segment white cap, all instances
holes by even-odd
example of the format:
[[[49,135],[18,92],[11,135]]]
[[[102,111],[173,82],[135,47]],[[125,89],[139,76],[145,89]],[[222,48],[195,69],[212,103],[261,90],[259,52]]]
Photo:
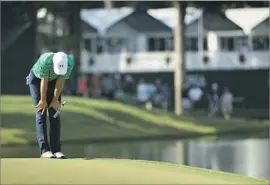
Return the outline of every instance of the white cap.
[[[65,75],[67,73],[68,65],[68,57],[65,53],[61,52],[58,52],[54,54],[52,61],[53,61],[54,73],[58,75]]]

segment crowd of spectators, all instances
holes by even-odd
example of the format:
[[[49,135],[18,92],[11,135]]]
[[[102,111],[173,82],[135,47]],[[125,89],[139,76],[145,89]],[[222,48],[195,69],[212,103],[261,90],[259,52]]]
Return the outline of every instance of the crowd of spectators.
[[[162,83],[160,79],[156,79],[155,81],[150,81],[142,78],[136,81],[135,81],[131,75],[109,74],[102,75],[94,74],[89,75],[82,75],[78,77],[76,84],[77,84],[76,91],[72,93],[72,89],[74,89],[74,84],[73,86],[71,81],[65,90],[65,94],[75,94],[79,96],[93,98],[104,98],[108,100],[120,101],[125,103],[137,105],[142,105],[151,110],[152,106],[168,110],[170,102],[170,95],[171,91],[167,83]]]
[[[172,88],[165,82],[163,82],[158,78],[153,81],[141,78],[136,80],[129,74],[122,75],[118,74],[106,74],[104,75],[94,74],[89,75],[82,75],[78,77],[76,88],[71,84],[65,90],[67,94],[71,93],[72,89],[76,89],[75,94],[83,97],[94,98],[103,98],[109,100],[118,101],[129,104],[144,106],[148,109],[152,109],[152,107],[161,108],[164,110],[168,111],[169,107],[172,103],[173,98],[172,95]],[[223,115],[225,119],[230,119],[233,109],[233,104],[234,100],[233,95],[227,87],[221,89],[217,83],[212,83],[210,89],[206,89],[197,84],[193,84],[185,88],[182,95],[182,100],[184,111],[189,112],[193,112],[203,107],[208,107],[208,116],[213,117],[219,112]]]

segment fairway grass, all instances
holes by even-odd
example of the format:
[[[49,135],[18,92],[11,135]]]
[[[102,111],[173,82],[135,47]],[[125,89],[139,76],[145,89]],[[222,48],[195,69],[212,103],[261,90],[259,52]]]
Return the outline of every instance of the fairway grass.
[[[172,114],[158,110],[147,111],[145,109],[116,102],[112,102],[104,100],[98,100],[74,97],[62,97],[68,102],[61,112],[62,128],[62,143],[73,141],[77,143],[80,141],[87,140],[120,139],[149,137],[170,136],[185,137],[194,135],[198,136],[211,135],[216,135],[224,132],[231,134],[235,132],[239,132],[243,133],[248,132],[268,131],[269,125],[269,121],[235,119],[228,121],[221,119],[204,117],[200,116],[196,117],[182,116],[178,117]],[[35,111],[30,96],[1,96],[1,145],[22,144],[36,144]]]
[[[175,165],[167,163],[121,159],[95,159],[91,160],[83,159],[69,159],[65,160],[49,159],[36,159],[32,158],[28,159],[12,158],[14,159],[1,159],[1,184],[268,184],[269,181],[260,180],[242,176],[210,170],[208,170],[180,165]]]

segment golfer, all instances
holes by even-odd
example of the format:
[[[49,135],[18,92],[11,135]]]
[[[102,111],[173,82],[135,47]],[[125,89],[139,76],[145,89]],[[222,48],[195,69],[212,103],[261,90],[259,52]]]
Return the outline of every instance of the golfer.
[[[42,54],[32,68],[27,78],[27,85],[29,85],[31,97],[36,108],[36,126],[37,138],[41,153],[41,158],[51,158],[66,159],[65,155],[61,151],[60,134],[61,130],[60,119],[60,115],[53,119],[53,117],[56,112],[61,106],[61,93],[64,87],[65,81],[70,78],[73,69],[74,63],[71,57],[66,54],[62,52],[53,53],[51,52]],[[50,129],[49,136],[50,143],[48,142],[47,129],[46,119],[47,109],[49,114]]]

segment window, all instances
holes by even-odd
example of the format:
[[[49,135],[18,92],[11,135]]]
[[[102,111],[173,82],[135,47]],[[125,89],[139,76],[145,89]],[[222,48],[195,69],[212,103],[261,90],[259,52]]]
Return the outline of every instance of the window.
[[[208,50],[208,40],[209,39],[205,38],[203,40],[203,50],[206,51]]]
[[[188,37],[190,38],[186,38],[185,41],[185,47],[186,51],[198,51],[198,39],[194,37]]]
[[[187,51],[190,50],[191,46],[190,39],[188,38],[186,38],[184,42],[185,45],[184,46]]]
[[[103,48],[104,50],[103,45],[103,40],[99,38],[97,40],[97,46],[96,44],[97,52],[98,54],[103,53]]]
[[[236,49],[242,52],[244,51],[248,51],[249,50],[248,37],[246,36],[240,36],[242,37],[237,37],[235,40],[235,49]]]
[[[255,36],[257,37],[253,37],[252,42],[253,46],[253,50],[258,51],[262,51],[269,50],[269,37],[265,36]]]
[[[233,37],[222,37],[220,38],[221,44],[221,50],[226,51],[234,51],[235,49],[235,38]]]
[[[228,51],[233,51],[235,49],[234,46],[234,38],[228,38]]]
[[[168,45],[169,39],[163,38],[148,38],[148,51],[165,51],[167,50],[166,43],[166,41],[168,46],[169,44]]]
[[[221,46],[221,50],[226,50],[226,44],[227,46],[226,39],[223,37],[220,38],[220,44],[221,42],[220,46],[221,44],[220,48]]]
[[[91,47],[92,42],[91,39],[84,39],[84,47],[87,51],[91,52],[92,50],[92,45]]]
[[[158,40],[157,38],[158,46],[159,46],[158,51],[165,51],[166,49],[165,42],[165,38],[159,38]]]
[[[148,51],[155,51],[155,38],[148,38]]]

